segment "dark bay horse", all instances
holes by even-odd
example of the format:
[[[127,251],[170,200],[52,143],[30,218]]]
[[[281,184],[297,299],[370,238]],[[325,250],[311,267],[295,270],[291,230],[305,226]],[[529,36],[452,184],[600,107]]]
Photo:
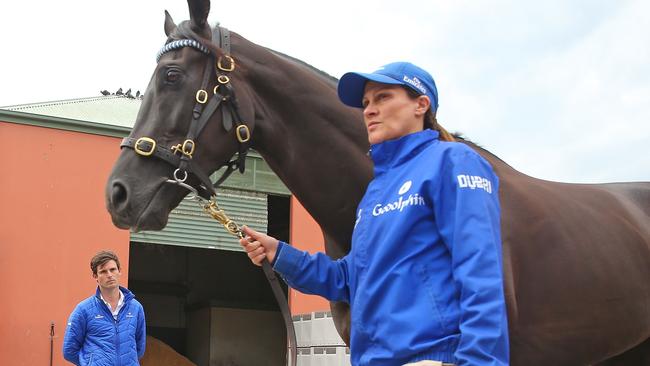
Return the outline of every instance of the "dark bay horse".
[[[191,19],[176,26],[167,13],[164,27],[169,43],[181,39],[193,39],[204,47],[187,46],[168,50],[163,54],[153,74],[131,135],[132,141],[145,137],[168,149],[175,145],[180,155],[191,150],[192,165],[208,174],[216,170],[244,146],[256,149],[296,197],[319,223],[325,236],[326,253],[336,259],[348,253],[356,207],[372,175],[372,164],[367,155],[368,145],[366,133],[359,111],[346,107],[338,101],[335,90],[336,80],[301,62],[252,43],[231,32],[231,52],[220,49],[207,22],[210,1],[189,0]],[[489,152],[464,140],[492,164],[501,181],[502,228],[505,281],[513,365],[650,365],[650,183],[568,184],[539,180],[518,172]],[[189,191],[178,185],[167,183],[177,166],[124,148],[106,185],[107,206],[116,227],[158,231],[166,225],[169,213]],[[189,145],[185,142],[190,131],[190,121],[207,73],[211,92],[217,84],[217,74],[230,69],[211,66],[209,54],[224,61],[227,53],[231,55],[237,67],[228,72],[229,85],[236,94],[236,129],[224,121],[224,115],[218,111],[205,120],[205,126]],[[334,303],[332,308],[337,328],[345,341],[349,339],[349,314],[346,304]],[[187,183],[197,187],[203,180],[191,173]],[[240,125],[245,125],[251,140],[242,139]]]

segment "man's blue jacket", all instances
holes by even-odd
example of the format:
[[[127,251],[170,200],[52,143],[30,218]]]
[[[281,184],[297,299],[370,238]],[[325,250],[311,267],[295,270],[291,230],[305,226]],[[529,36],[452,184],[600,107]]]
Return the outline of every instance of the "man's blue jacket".
[[[145,354],[146,332],[144,311],[142,306],[128,289],[120,287],[124,297],[124,305],[118,312],[117,320],[114,319],[108,307],[100,297],[100,292],[98,287],[96,294],[79,303],[70,316],[66,329],[63,346],[63,355],[66,360],[78,366],[128,366],[139,365],[139,359]]]
[[[273,265],[292,287],[304,293],[317,294],[330,300],[349,302],[351,309],[351,365],[393,366],[420,360],[437,360],[464,366],[507,365],[509,361],[508,327],[503,287],[498,189],[498,179],[489,164],[473,150],[461,143],[439,141],[437,131],[426,130],[372,146],[371,155],[375,165],[375,175],[359,205],[350,254],[335,261],[320,253],[311,256],[282,242]]]

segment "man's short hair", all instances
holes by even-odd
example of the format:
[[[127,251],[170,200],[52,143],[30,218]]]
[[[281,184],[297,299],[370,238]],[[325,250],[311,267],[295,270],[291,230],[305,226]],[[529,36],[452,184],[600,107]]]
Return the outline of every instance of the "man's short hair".
[[[120,262],[117,256],[113,251],[107,250],[102,250],[93,256],[90,262],[90,266],[93,274],[97,276],[97,268],[103,265],[109,261],[113,259],[116,263],[118,270],[121,270],[120,266]]]

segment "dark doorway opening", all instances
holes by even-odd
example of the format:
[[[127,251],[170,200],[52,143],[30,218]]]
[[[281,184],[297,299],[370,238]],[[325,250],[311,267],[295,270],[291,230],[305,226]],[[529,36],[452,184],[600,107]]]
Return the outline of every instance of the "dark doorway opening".
[[[243,252],[137,242],[132,241],[130,247],[129,270],[129,287],[143,305],[147,322],[147,334],[162,341],[200,366],[206,366],[216,361],[234,365],[284,364],[286,348],[286,333],[278,306],[261,268],[254,266]],[[268,213],[267,233],[287,242],[289,236],[289,197],[268,195]],[[287,288],[283,283],[286,295]]]

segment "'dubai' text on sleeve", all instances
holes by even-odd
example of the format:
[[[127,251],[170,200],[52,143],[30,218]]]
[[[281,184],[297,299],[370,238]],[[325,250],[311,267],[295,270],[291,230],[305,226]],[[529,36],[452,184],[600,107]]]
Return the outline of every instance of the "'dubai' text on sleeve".
[[[458,365],[508,365],[509,354],[507,326],[507,316],[503,289],[500,226],[500,210],[498,196],[498,179],[484,160],[472,151],[449,151],[445,164],[442,168],[441,183],[434,195],[434,204],[436,221],[441,235],[451,254],[451,263],[455,281],[460,293],[460,338],[455,357]]]

